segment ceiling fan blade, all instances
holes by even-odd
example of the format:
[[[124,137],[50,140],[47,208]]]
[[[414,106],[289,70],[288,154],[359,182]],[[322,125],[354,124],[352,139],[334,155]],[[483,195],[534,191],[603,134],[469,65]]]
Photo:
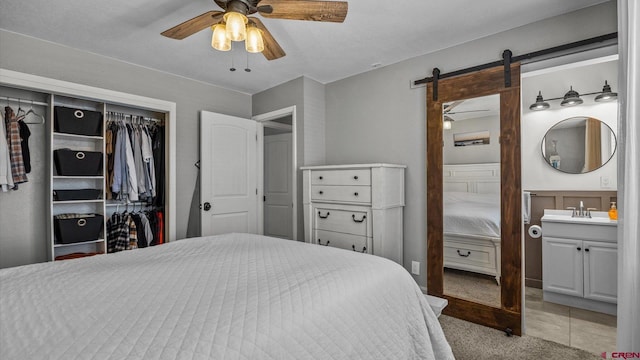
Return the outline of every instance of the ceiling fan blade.
[[[448,105],[445,105],[445,109],[442,111],[446,114],[447,114],[453,109],[457,106],[463,103],[463,100],[459,100],[461,101],[455,101],[452,103]]]
[[[175,39],[180,40],[215,24],[221,20],[224,12],[218,11],[209,11],[171,28],[161,33],[164,36]]]
[[[262,30],[262,34],[265,48],[262,53],[267,60],[274,60],[285,56],[286,54],[284,51],[259,19],[254,17],[249,17],[250,21],[253,21],[260,30]]]
[[[270,18],[312,21],[331,22],[336,22],[340,23],[344,21],[348,10],[348,3],[344,1],[327,1],[305,0],[260,0],[258,10],[263,17]]]

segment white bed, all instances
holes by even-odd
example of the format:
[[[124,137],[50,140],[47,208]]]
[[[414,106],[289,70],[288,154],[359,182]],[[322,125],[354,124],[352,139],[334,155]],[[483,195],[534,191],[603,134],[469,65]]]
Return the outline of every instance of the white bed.
[[[231,234],[183,240],[156,247],[72,260],[31,265],[0,270],[0,359],[340,359],[452,359],[453,355],[436,317],[415,282],[404,268],[384,258],[334,248],[247,234]]]
[[[495,163],[483,164],[444,165],[443,169],[444,177],[443,211],[444,225],[444,267],[449,268],[475,272],[494,276],[497,283],[500,284],[501,269],[500,265],[501,237],[500,222],[501,218],[500,207],[500,173],[499,164]]]

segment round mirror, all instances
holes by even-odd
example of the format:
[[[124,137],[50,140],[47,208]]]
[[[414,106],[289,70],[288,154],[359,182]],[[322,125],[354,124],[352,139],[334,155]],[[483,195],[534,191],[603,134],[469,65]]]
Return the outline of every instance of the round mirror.
[[[542,155],[546,163],[555,169],[564,172],[574,174],[586,173],[600,168],[612,158],[616,148],[616,140],[615,135],[610,127],[600,120],[589,117],[572,117],[559,122],[547,131],[542,141]]]

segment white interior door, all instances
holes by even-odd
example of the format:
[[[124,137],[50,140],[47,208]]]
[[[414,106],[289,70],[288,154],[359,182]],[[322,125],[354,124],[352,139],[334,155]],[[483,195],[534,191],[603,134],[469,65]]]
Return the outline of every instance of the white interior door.
[[[264,136],[264,235],[292,239],[293,239],[292,218],[292,203],[293,199],[292,182],[292,137],[291,133],[285,133],[274,135]]]
[[[255,121],[201,110],[200,137],[200,166],[201,176],[200,191],[201,236],[205,236],[235,232],[250,233],[257,233],[257,126]]]

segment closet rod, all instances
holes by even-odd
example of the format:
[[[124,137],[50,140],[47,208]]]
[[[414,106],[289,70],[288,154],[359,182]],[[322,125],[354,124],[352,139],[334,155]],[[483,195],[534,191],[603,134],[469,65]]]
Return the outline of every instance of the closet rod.
[[[42,106],[49,106],[49,104],[45,102],[34,101],[29,99],[25,99],[8,97],[0,97],[0,99],[5,99],[9,102],[14,102],[22,104],[22,103],[26,104],[30,104]]]
[[[115,115],[122,116],[126,119],[127,118],[131,118],[132,116],[136,116],[138,115],[133,115],[115,112],[109,111],[110,112],[106,112],[110,115]],[[163,120],[147,117],[139,116],[137,116],[143,118],[143,120],[151,121],[156,122],[163,122]],[[113,119],[107,119],[110,120],[115,120]]]

